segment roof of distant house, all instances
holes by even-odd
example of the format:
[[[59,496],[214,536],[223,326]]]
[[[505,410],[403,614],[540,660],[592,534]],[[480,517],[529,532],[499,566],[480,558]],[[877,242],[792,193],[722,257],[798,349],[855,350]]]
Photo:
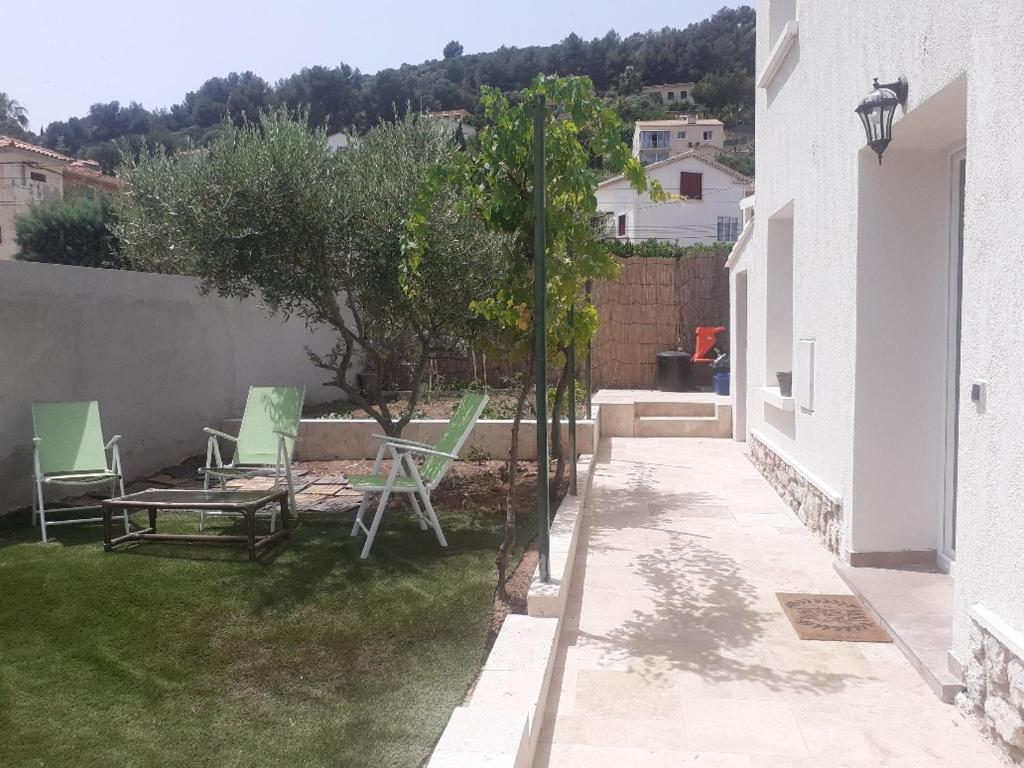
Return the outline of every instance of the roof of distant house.
[[[686,88],[694,86],[695,82],[680,82],[676,83],[651,84],[643,87],[643,91],[649,91],[658,90],[666,88]]]
[[[645,166],[645,170],[660,168],[688,159],[695,159],[724,173],[734,179],[752,188],[754,180],[709,156],[708,152],[722,153],[721,148],[705,145]],[[623,180],[625,176],[620,174],[600,182],[598,186],[602,187]]]
[[[70,163],[74,159],[50,149],[36,145],[5,135],[0,135],[0,149],[16,149],[36,153],[54,159]]]
[[[684,117],[682,118],[658,120],[648,120],[635,122],[637,127],[662,127],[666,128],[683,127],[687,125],[716,126],[725,126],[721,120],[709,118],[697,118],[691,121]]]
[[[116,191],[120,186],[119,180],[111,176],[104,175],[95,161],[78,159],[64,155],[48,148],[40,146],[4,135],[0,135],[0,150],[7,149],[14,149],[33,153],[65,163],[62,172],[65,178],[79,185],[100,188],[110,191]]]
[[[113,176],[106,175],[101,172],[98,162],[89,160],[73,160],[64,168],[63,173],[66,185],[69,181],[76,185],[99,188],[112,192],[120,189],[120,180]]]
[[[461,119],[467,118],[471,116],[471,113],[465,109],[461,108],[458,109],[437,111],[426,113],[430,117],[435,117]]]

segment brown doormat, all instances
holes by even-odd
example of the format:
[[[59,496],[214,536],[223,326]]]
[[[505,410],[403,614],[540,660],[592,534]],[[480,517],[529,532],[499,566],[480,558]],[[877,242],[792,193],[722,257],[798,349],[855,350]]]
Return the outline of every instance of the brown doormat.
[[[872,617],[859,598],[846,594],[777,593],[777,597],[799,637],[804,640],[870,642],[888,643],[893,641],[885,629]]]

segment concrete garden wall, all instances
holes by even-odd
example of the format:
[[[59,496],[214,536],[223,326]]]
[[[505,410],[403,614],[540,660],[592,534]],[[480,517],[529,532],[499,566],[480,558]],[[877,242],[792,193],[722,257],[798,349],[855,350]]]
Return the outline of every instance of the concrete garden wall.
[[[255,303],[200,296],[192,278],[18,262],[0,262],[0,467],[0,512],[29,503],[32,428],[30,403],[48,401],[99,400],[105,435],[122,434],[121,453],[126,475],[139,476],[205,450],[203,430],[241,412],[249,385],[305,385],[307,403],[338,398],[338,390],[320,385],[325,377],[308,362],[303,346],[328,350],[333,337],[311,333],[300,320],[269,319]]]
[[[383,430],[377,422],[371,419],[303,419],[300,425],[299,440],[296,445],[296,459],[304,461],[356,460],[375,458],[381,442],[372,436],[382,434]],[[472,452],[480,451],[495,459],[505,458],[511,445],[511,420],[480,419],[459,454],[464,459],[470,457]],[[448,420],[417,420],[409,423],[402,433],[403,438],[431,444],[436,442],[448,424]],[[536,420],[525,420],[521,423],[519,438],[519,456],[523,461],[536,460]],[[592,454],[596,445],[594,420],[577,420],[577,454]],[[238,418],[222,421],[222,430],[236,435],[240,424]],[[563,419],[562,442],[563,448],[568,449],[568,422]]]

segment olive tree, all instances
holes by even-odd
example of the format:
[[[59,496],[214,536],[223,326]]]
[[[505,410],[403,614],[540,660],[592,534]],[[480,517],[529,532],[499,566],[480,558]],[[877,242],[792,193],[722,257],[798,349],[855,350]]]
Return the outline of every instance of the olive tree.
[[[204,151],[128,158],[122,170],[124,189],[116,204],[119,236],[125,257],[139,268],[197,276],[203,290],[238,298],[258,297],[273,314],[302,317],[308,324],[330,328],[338,337],[330,353],[309,357],[353,403],[367,411],[389,435],[399,435],[413,413],[428,360],[438,350],[472,334],[482,321],[469,304],[488,295],[500,265],[501,235],[487,231],[476,218],[459,215],[461,191],[455,184],[439,184],[429,206],[416,197],[426,178],[451,162],[457,150],[441,124],[412,115],[394,123],[382,123],[348,150],[337,153],[328,148],[324,130],[311,130],[304,116],[277,110],[238,126],[225,123],[223,136]],[[421,220],[422,254],[416,292],[402,288],[404,224],[414,203]],[[388,374],[403,370],[412,392],[402,412],[394,413],[382,387]],[[352,376],[359,367],[370,374],[361,388]]]

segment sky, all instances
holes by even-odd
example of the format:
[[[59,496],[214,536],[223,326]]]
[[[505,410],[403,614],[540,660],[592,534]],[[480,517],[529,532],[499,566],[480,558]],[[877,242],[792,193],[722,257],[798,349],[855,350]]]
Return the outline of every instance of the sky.
[[[49,122],[86,114],[91,103],[138,101],[149,109],[171,106],[211,77],[250,70],[272,83],[307,66],[347,63],[366,73],[440,57],[446,42],[459,39],[468,54],[501,47],[554,44],[573,32],[588,40],[614,29],[622,35],[669,26],[682,27],[707,17],[721,7],[742,5],[732,0],[689,0],[649,3],[638,6],[619,0],[520,0],[461,2],[446,0],[393,0],[389,3],[298,0],[271,3],[264,0],[178,0],[156,3],[151,0],[52,0],[48,2],[5,0],[0,22],[5,47],[0,64],[0,89],[29,109],[30,129],[38,131]]]

